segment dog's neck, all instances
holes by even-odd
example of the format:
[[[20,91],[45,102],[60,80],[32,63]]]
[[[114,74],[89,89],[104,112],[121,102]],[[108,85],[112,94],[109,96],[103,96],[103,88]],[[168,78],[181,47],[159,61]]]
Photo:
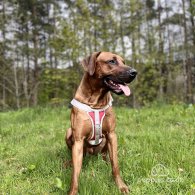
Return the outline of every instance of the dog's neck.
[[[109,102],[111,98],[111,94],[110,93],[104,86],[102,80],[89,75],[88,73],[85,73],[77,90],[75,95],[75,99],[76,99],[82,103],[89,105],[91,108],[98,109],[105,107]]]

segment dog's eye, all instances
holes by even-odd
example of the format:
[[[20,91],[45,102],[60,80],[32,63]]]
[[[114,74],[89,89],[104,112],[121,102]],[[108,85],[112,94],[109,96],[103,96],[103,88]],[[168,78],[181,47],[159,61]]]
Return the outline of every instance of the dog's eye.
[[[116,60],[109,60],[108,63],[112,65],[116,65],[116,63],[117,65]]]

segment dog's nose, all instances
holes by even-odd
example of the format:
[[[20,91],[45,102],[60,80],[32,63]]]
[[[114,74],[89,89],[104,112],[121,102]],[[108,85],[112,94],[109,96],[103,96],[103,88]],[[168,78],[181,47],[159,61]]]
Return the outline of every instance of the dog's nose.
[[[132,70],[131,68],[128,72],[131,77],[135,77],[137,75],[137,71],[136,70],[132,68]]]

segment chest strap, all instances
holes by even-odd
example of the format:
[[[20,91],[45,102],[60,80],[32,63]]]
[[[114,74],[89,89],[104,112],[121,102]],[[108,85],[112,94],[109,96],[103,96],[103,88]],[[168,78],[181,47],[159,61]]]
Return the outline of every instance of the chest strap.
[[[102,139],[102,125],[105,114],[105,110],[111,106],[112,106],[112,102],[113,100],[112,97],[108,104],[104,108],[100,109],[94,109],[87,105],[82,103],[75,99],[74,98],[71,102],[71,104],[79,109],[84,111],[88,114],[92,124],[92,135],[90,139],[89,138],[89,143],[92,145],[97,145],[101,143]]]

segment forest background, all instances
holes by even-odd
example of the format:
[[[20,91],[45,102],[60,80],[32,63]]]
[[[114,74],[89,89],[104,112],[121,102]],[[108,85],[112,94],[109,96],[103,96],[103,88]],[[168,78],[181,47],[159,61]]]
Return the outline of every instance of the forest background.
[[[27,107],[41,105],[68,105],[72,98],[82,76],[83,72],[80,62],[84,57],[89,55],[95,51],[109,51],[114,52],[122,56],[126,59],[126,63],[138,70],[138,78],[131,84],[132,94],[129,99],[122,96],[115,96],[115,104],[121,106],[129,106],[138,107],[155,102],[177,103],[184,102],[190,104],[195,102],[195,0],[125,0],[121,1],[117,0],[64,0],[0,0],[0,110],[17,109],[23,107]]]

